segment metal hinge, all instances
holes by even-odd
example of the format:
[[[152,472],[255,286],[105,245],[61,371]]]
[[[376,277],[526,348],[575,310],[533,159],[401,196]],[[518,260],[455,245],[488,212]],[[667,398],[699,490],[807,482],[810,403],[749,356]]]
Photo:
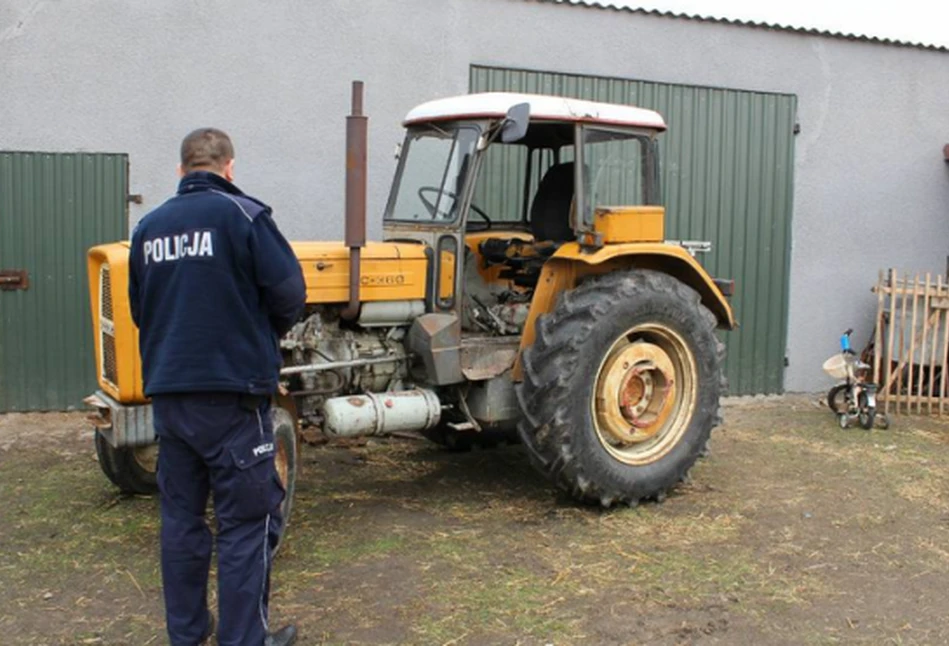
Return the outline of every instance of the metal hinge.
[[[24,270],[0,270],[0,290],[6,291],[25,290],[29,289],[29,282],[28,271]]]

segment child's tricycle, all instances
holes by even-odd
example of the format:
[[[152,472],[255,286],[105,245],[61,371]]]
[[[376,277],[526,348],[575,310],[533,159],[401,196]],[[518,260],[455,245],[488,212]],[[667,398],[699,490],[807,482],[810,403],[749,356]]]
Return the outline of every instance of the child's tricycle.
[[[861,427],[868,430],[876,424],[885,429],[890,426],[886,413],[876,411],[876,400],[877,384],[866,380],[871,366],[859,359],[850,346],[850,336],[854,330],[848,328],[840,338],[841,352],[824,361],[823,370],[831,376],[845,381],[830,389],[827,396],[827,405],[837,415],[840,428],[848,428],[854,420],[859,421]]]

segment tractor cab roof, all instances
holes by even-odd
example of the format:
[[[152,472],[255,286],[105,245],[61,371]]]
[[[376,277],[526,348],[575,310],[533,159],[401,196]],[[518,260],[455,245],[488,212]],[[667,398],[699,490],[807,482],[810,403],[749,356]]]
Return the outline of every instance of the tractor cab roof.
[[[654,111],[633,106],[590,101],[556,96],[520,93],[490,92],[462,95],[430,101],[417,106],[408,112],[403,122],[405,126],[432,122],[466,120],[485,118],[504,118],[510,108],[516,104],[529,103],[531,124],[541,121],[564,123],[583,123],[644,128],[660,131],[667,129],[662,115]]]

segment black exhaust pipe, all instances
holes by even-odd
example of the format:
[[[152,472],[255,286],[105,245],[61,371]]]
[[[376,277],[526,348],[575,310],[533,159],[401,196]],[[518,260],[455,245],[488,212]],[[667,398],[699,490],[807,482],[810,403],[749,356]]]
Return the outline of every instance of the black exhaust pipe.
[[[366,245],[366,217],[367,151],[368,141],[367,130],[368,118],[363,113],[363,81],[353,81],[351,114],[347,116],[346,133],[345,242],[346,246],[350,248],[349,277],[349,301],[347,307],[341,313],[342,318],[350,321],[358,318],[360,309],[360,297],[361,249]]]

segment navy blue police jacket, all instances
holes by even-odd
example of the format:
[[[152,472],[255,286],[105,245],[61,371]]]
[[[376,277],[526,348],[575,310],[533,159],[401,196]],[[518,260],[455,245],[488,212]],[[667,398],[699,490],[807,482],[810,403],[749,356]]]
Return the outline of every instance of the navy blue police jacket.
[[[220,391],[266,395],[276,391],[281,362],[279,340],[295,322],[305,304],[305,286],[299,261],[273,222],[269,206],[241,192],[235,185],[212,172],[196,171],[182,177],[176,195],[146,215],[136,227],[132,235],[129,268],[129,294],[132,317],[138,327],[145,395]]]

